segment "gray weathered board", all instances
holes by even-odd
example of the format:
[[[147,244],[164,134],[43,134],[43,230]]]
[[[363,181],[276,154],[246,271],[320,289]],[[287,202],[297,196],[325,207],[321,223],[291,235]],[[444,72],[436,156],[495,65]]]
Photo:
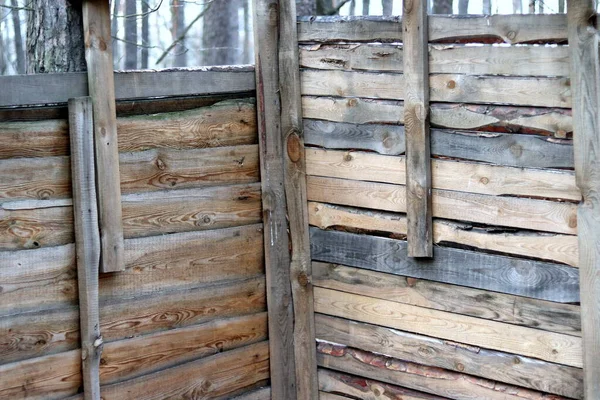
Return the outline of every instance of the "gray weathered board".
[[[460,285],[552,301],[569,303],[579,301],[579,274],[577,269],[562,265],[481,253],[453,248],[435,247],[433,259],[420,260],[407,257],[407,245],[405,241],[386,238],[335,231],[326,231],[311,227],[311,243],[312,259],[320,261],[334,263],[400,275]]]

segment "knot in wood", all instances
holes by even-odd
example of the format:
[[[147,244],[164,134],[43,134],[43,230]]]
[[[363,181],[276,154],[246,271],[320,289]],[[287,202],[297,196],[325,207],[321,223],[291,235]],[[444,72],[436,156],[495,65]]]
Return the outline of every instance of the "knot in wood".
[[[302,152],[300,139],[297,133],[295,131],[289,135],[287,141],[287,153],[290,160],[294,163],[299,162],[301,158]]]
[[[349,153],[348,153],[344,155],[343,159],[345,162],[349,162],[353,160],[353,156]]]
[[[449,80],[447,83],[447,87],[450,89],[454,89],[456,86],[456,81],[452,80]]]
[[[303,272],[302,272],[298,275],[297,279],[298,283],[303,287],[305,287],[308,285],[310,281],[307,275]]]

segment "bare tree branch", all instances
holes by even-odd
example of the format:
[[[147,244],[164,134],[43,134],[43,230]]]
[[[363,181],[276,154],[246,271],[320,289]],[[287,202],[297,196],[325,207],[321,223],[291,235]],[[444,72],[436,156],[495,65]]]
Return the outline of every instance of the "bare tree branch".
[[[151,8],[146,12],[137,14],[121,15],[113,15],[114,18],[128,18],[139,17],[143,17],[152,13],[156,12],[161,6],[164,0],[160,0],[157,6],[153,8]]]
[[[12,10],[21,11],[21,10],[26,11],[34,11],[34,9],[29,7],[13,6],[4,4],[0,4],[0,8],[4,8]]]

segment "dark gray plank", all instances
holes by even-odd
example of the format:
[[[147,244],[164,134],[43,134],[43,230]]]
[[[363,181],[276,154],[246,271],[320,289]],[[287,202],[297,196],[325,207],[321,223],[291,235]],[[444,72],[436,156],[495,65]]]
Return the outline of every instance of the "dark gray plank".
[[[406,241],[335,231],[326,231],[311,227],[311,252],[314,260],[339,264],[400,275],[518,295],[557,302],[579,302],[579,274],[577,269],[557,264],[487,254],[451,248],[435,247],[433,259],[415,259],[407,257],[407,245]]]
[[[118,72],[114,76],[115,86],[115,96],[117,100],[140,98],[171,96],[203,95],[251,91],[255,90],[254,70],[250,65],[239,67],[212,67],[208,68],[154,71]],[[0,107],[5,107],[23,105],[37,105],[57,103],[66,103],[69,98],[88,96],[88,85],[86,73],[57,73],[53,74],[21,75],[0,77]]]

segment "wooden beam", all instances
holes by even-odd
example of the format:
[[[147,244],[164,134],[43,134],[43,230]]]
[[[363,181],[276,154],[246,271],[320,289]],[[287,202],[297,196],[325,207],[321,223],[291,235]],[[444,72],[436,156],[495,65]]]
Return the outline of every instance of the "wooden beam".
[[[284,149],[281,114],[279,56],[279,0],[254,0],[254,22],[255,43],[257,106],[263,210],[265,262],[267,290],[271,383],[272,395],[274,399],[296,400],[297,396],[295,361],[294,332],[294,316],[290,269],[290,260],[285,187],[284,186],[285,173],[283,157]]]
[[[71,143],[71,162],[73,197],[73,207],[77,260],[77,276],[79,291],[80,327],[81,348],[84,390],[84,396],[86,400],[100,400],[99,368],[102,349],[102,338],[100,332],[99,313],[98,304],[100,253],[100,242],[96,198],[94,154],[92,102],[89,97],[69,99],[69,124]]]
[[[571,84],[573,92],[573,113],[575,165],[577,184],[582,193],[583,200],[578,209],[578,230],[582,328],[584,351],[584,382],[586,399],[600,399],[600,322],[600,154],[600,74],[599,33],[596,27],[596,5],[594,0],[568,1],[569,47],[571,51]]]
[[[297,400],[312,400],[318,398],[317,365],[316,356],[312,276],[307,200],[305,150],[303,128],[299,60],[296,19],[296,1],[279,0],[279,70],[281,113],[281,127],[282,139],[287,151],[283,152],[284,181],[291,246],[291,259],[290,270],[294,312],[294,340]]]
[[[88,72],[88,86],[93,105],[94,117],[94,130],[96,161],[97,189],[101,238],[101,272],[110,272],[121,271],[125,269],[123,234],[121,221],[122,217],[118,146],[117,141],[116,111],[113,66],[110,11],[109,4],[104,0],[86,0],[83,4],[84,33],[86,46],[85,54]]]
[[[407,235],[409,257],[433,257],[432,191],[429,120],[429,89],[428,80],[429,74],[428,53],[427,49],[428,43],[427,2],[423,0],[403,0],[403,28],[405,95],[404,114],[406,134],[406,185],[408,230]]]

